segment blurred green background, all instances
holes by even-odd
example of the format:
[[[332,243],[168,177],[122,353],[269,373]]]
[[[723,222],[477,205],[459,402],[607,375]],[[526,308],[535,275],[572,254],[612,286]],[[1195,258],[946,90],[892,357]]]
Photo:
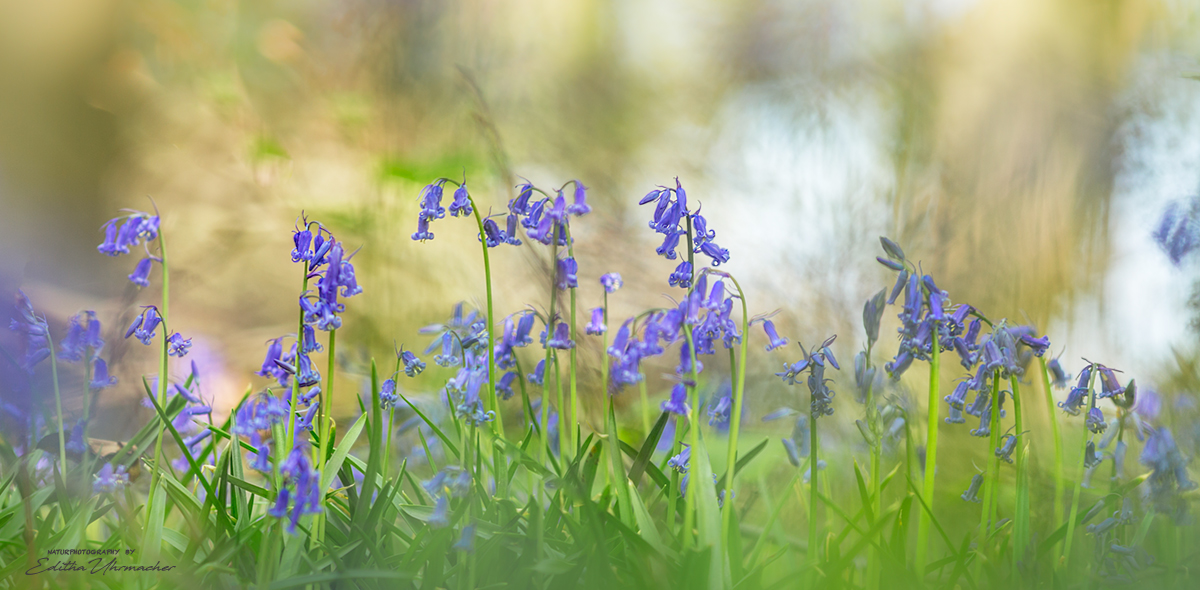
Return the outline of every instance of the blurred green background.
[[[96,436],[116,438],[149,415],[135,412],[139,375],[154,372],[155,354],[119,338],[136,305],[154,302],[158,291],[139,292],[125,278],[135,261],[98,255],[101,224],[123,207],[162,210],[171,257],[174,328],[197,338],[193,356],[205,367],[205,392],[222,411],[267,381],[254,375],[269,339],[293,330],[300,269],[289,261],[291,229],[302,210],[324,222],[354,249],[364,294],[349,301],[338,390],[358,391],[363,358],[390,356],[393,343],[424,347],[415,329],[446,317],[454,301],[483,302],[482,268],[472,223],[439,221],[433,243],[413,243],[419,189],[438,176],[466,176],[477,201],[502,211],[520,175],[547,189],[577,177],[589,186],[594,213],[576,223],[583,309],[599,304],[599,274],[620,271],[628,287],[613,298],[615,318],[663,304],[672,263],[652,255],[657,242],[636,200],[678,175],[734,258],[728,265],[750,292],[751,314],[778,310],[782,333],[808,343],[839,333],[837,352],[847,364],[862,344],[861,305],[891,277],[874,262],[880,234],[895,238],[959,302],[1045,330],[1073,373],[1084,356],[1124,369],[1142,384],[1187,394],[1195,384],[1190,299],[1195,265],[1173,268],[1149,237],[1166,202],[1195,194],[1200,184],[1200,38],[1194,2],[997,0],[709,1],[305,1],[295,2],[60,0],[28,3],[0,0],[0,270],[6,291],[22,285],[58,326],[79,309],[99,309],[120,387],[104,392]],[[495,251],[499,315],[545,303],[547,252],[529,245]],[[751,421],[780,405],[800,406],[799,393],[767,378],[784,356],[752,357]],[[585,395],[595,400],[599,343],[584,340]],[[837,421],[847,438],[862,410],[843,394]],[[449,375],[434,371],[412,387],[432,391]],[[357,412],[348,396],[338,413]]]

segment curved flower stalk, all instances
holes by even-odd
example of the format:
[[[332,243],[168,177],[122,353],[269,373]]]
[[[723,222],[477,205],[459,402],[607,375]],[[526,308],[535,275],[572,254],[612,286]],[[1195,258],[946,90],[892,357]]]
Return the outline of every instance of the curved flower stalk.
[[[169,266],[164,233],[161,229],[161,218],[157,212],[153,215],[142,211],[126,210],[129,214],[109,220],[103,227],[105,234],[104,242],[98,246],[98,251],[112,257],[130,253],[133,249],[142,244],[146,255],[136,266],[134,272],[127,277],[139,287],[149,287],[149,276],[154,262],[158,262],[162,270],[160,305],[154,311],[150,328],[145,327],[148,312],[144,311],[126,333],[126,337],[140,329],[139,340],[148,346],[159,321],[167,329],[169,313]],[[146,510],[146,514],[153,518],[155,506],[153,502],[159,483],[162,458],[162,443],[165,425],[160,425],[156,438],[154,467],[151,480],[151,491]],[[164,333],[160,355],[158,400],[160,405],[166,401],[168,382],[168,359],[172,352],[169,335]],[[160,549],[158,539],[147,539],[150,546],[139,556],[143,562],[155,559]],[[158,242],[158,256],[150,254],[150,242]]]
[[[811,555],[815,555],[821,551],[815,548],[818,539],[817,500],[819,461],[819,440],[816,427],[818,418],[833,415],[832,398],[837,394],[827,386],[831,380],[825,377],[826,364],[837,370],[841,369],[830,347],[836,338],[835,334],[810,351],[805,349],[801,343],[797,342],[803,357],[797,362],[790,364],[785,363],[783,372],[777,374],[787,385],[795,385],[802,374],[807,372],[806,382],[810,392],[810,408],[811,426],[808,430],[809,439],[808,443],[810,456],[817,469],[810,469],[809,542],[815,551]],[[772,341],[767,350],[777,347],[779,342],[785,340],[778,337],[769,320],[764,320],[764,331]],[[791,457],[792,449],[785,443]],[[792,445],[797,445],[793,436]],[[799,462],[793,459],[794,464]]]

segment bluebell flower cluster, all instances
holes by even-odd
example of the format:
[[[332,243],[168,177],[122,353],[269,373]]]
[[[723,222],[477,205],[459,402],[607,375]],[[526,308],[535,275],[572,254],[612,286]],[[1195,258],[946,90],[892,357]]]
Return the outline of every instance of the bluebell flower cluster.
[[[574,186],[573,201],[569,204],[561,188],[553,199],[547,196],[539,200],[533,200],[533,192],[542,192],[528,182],[517,186],[518,196],[509,202],[504,228],[490,215],[483,220],[483,232],[478,239],[490,249],[501,244],[518,245],[523,244],[518,235],[518,227],[524,228],[530,239],[549,245],[557,235],[558,245],[567,245],[569,233],[567,215],[582,216],[591,211],[586,195],[587,187],[576,179],[567,184]],[[465,181],[460,184],[450,179],[440,178],[425,187],[420,194],[420,207],[417,231],[411,236],[414,241],[424,241],[434,239],[434,235],[430,230],[430,222],[445,217],[445,208],[440,205],[446,182],[458,184],[450,208],[451,217],[471,215],[473,210]]]
[[[997,401],[992,399],[993,379],[1007,379],[1023,375],[1031,358],[1043,356],[1050,345],[1048,336],[1037,337],[1030,326],[1010,326],[1004,321],[994,324],[988,321],[970,304],[952,304],[946,291],[940,289],[930,275],[922,275],[914,264],[906,258],[901,246],[882,236],[880,240],[886,256],[876,259],[886,267],[899,273],[885,303],[894,303],[903,293],[899,347],[896,357],[883,367],[896,380],[917,360],[930,360],[936,345],[938,353],[954,351],[966,374],[950,395],[944,396],[950,410],[944,421],[949,424],[964,424],[968,415],[979,419],[979,426],[969,431],[975,437],[991,436],[992,406],[994,400],[1004,417],[1003,403],[1012,392],[1001,390]],[[873,299],[864,310],[864,322],[869,338],[878,324],[874,317],[884,303]],[[1000,447],[995,450],[996,456],[1008,462],[1019,434],[1004,436]],[[856,382],[862,390],[871,381],[856,359]],[[1047,364],[1061,371],[1057,358]],[[982,335],[983,323],[990,325],[990,333]],[[968,404],[966,395],[975,391],[974,401]]]
[[[655,251],[669,260],[679,259],[677,251],[682,239],[693,250],[684,257],[669,277],[669,285],[690,288],[694,272],[689,254],[703,254],[710,258],[713,266],[717,266],[730,260],[730,252],[715,242],[716,232],[708,228],[706,219],[701,215],[698,207],[694,213],[689,209],[686,192],[676,177],[674,189],[661,186],[649,192],[639,202],[639,206],[655,202],[655,210],[649,227],[663,236],[663,242]]]
[[[1177,446],[1170,430],[1165,427],[1150,429],[1140,457],[1140,462],[1153,470],[1149,478],[1149,497],[1159,512],[1170,515],[1177,521],[1183,521],[1186,516],[1188,503],[1179,494],[1198,488],[1197,483],[1191,480],[1187,472],[1188,461]]]
[[[457,466],[445,466],[432,479],[422,482],[422,486],[434,501],[435,505],[428,524],[437,528],[441,528],[449,525],[449,503],[452,498],[465,498],[470,491],[472,480],[471,473]]]
[[[462,419],[476,426],[492,421],[495,417],[494,412],[486,410],[480,392],[489,377],[488,338],[486,317],[475,310],[465,311],[461,302],[454,306],[451,318],[446,323],[427,326],[421,329],[419,333],[435,337],[426,351],[427,354],[440,348],[442,353],[435,357],[435,363],[444,367],[461,366],[454,377],[447,381],[445,392],[456,401],[455,413]],[[525,341],[528,337],[527,333],[523,336],[505,334],[496,344],[495,354],[498,366],[503,359],[503,368],[516,365],[511,350],[517,340]],[[511,329],[512,323],[510,318],[505,324]],[[532,317],[527,324],[532,329]]]
[[[796,343],[801,348],[802,358],[794,363],[785,363],[782,372],[776,373],[787,385],[795,385],[803,373],[808,372],[806,382],[811,393],[810,413],[813,419],[833,414],[832,400],[836,393],[827,386],[831,380],[825,377],[826,364],[840,371],[840,367],[830,348],[837,336],[833,336],[824,341],[820,346],[814,347],[811,351],[805,350],[802,344]],[[770,339],[778,339],[773,330],[767,330],[765,325],[764,330]]]
[[[644,379],[640,366],[644,360],[661,355],[674,343],[681,342],[679,363],[675,372],[680,384],[692,385],[692,373],[700,374],[704,366],[699,357],[715,354],[718,340],[728,349],[741,342],[742,335],[731,317],[734,296],[726,292],[722,278],[717,280],[711,291],[707,290],[708,275],[721,276],[719,271],[706,271],[701,273],[694,287],[675,308],[655,311],[638,326],[632,317],[617,330],[607,351],[610,361],[610,381],[607,389],[614,394],[626,386],[635,384]],[[664,403],[663,409],[679,414],[685,406],[686,393],[681,394],[677,386],[670,401]],[[690,330],[691,346],[687,343]]]
[[[308,514],[316,514],[323,510],[321,499],[320,474],[312,464],[305,449],[306,443],[294,447],[280,467],[280,472],[284,478],[284,484],[278,491],[275,503],[268,511],[271,516],[281,519],[290,516],[287,532],[294,534],[301,517]]]
[[[238,435],[248,437],[250,444],[256,448],[256,452],[247,457],[254,469],[265,473],[271,471],[270,461],[271,451],[271,430],[274,425],[282,423],[291,413],[286,402],[266,392],[262,392],[244,401],[236,412],[233,432]]]
[[[144,242],[145,255],[137,264],[133,273],[128,276],[129,280],[140,287],[149,287],[149,274],[152,269],[152,262],[162,262],[161,258],[152,255],[149,250],[149,244],[158,238],[160,226],[160,216],[138,211],[130,211],[128,215],[109,220],[103,227],[105,234],[104,242],[97,247],[99,252],[112,257],[131,253],[131,249],[140,246]]]
[[[124,488],[129,482],[129,477],[125,465],[119,465],[114,468],[112,462],[106,462],[94,476],[93,493],[114,493]]]
[[[124,337],[127,339],[132,336],[136,337],[143,345],[150,345],[152,340],[156,335],[156,331],[158,327],[162,322],[162,318],[158,313],[157,307],[153,306],[143,306],[143,310],[134,320],[130,325],[127,330]]]
[[[304,230],[296,229],[293,236],[296,247],[292,251],[292,261],[305,262],[310,278],[319,277],[315,294],[307,292],[300,296],[299,304],[304,313],[304,323],[327,332],[341,327],[342,321],[338,314],[344,311],[345,307],[339,300],[360,294],[364,291],[357,283],[355,269],[350,260],[355,253],[346,254],[342,244],[321,224],[313,222],[318,228],[316,233],[309,238],[308,221],[304,220]]]

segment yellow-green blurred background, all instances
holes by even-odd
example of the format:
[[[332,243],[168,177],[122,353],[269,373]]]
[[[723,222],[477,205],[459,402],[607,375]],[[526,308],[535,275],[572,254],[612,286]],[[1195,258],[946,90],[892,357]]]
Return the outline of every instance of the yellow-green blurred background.
[[[172,327],[197,338],[193,355],[206,366],[205,390],[223,409],[266,380],[254,376],[268,339],[294,330],[300,268],[289,261],[291,229],[302,210],[323,221],[353,248],[364,294],[351,300],[340,345],[348,359],[337,388],[357,392],[363,358],[389,358],[393,342],[424,347],[415,329],[442,319],[458,299],[482,305],[484,290],[475,228],[468,220],[439,220],[434,242],[413,243],[419,189],[438,176],[466,177],[478,202],[501,212],[519,175],[547,188],[577,177],[589,186],[594,213],[575,222],[583,309],[599,303],[598,275],[620,271],[628,286],[612,299],[618,318],[662,303],[672,263],[652,254],[657,242],[636,202],[649,189],[678,175],[734,258],[727,266],[750,292],[751,314],[779,310],[783,333],[808,343],[836,332],[844,364],[861,347],[861,303],[891,279],[874,261],[880,234],[892,236],[959,302],[1045,330],[1073,373],[1084,356],[1124,369],[1147,385],[1175,378],[1174,350],[1191,356],[1195,333],[1188,329],[1193,265],[1173,268],[1149,237],[1166,202],[1195,194],[1200,185],[1200,23],[1194,3],[1170,1],[927,0],[695,1],[410,0],[270,1],[0,0],[0,270],[6,291],[22,285],[58,325],[80,308],[100,310],[119,387],[103,395],[110,436],[146,416],[132,411],[140,374],[154,372],[154,352],[119,337],[135,306],[156,301],[156,288],[138,292],[125,278],[136,260],[99,255],[100,225],[123,207],[161,210],[172,263]],[[546,304],[545,251],[529,246],[493,250],[499,314]],[[768,407],[793,394],[765,380],[751,391]],[[599,343],[585,339],[581,353],[593,382]],[[766,376],[784,357],[757,355],[751,365]],[[837,400],[843,418],[861,412],[845,395]],[[438,387],[434,376],[416,387]]]

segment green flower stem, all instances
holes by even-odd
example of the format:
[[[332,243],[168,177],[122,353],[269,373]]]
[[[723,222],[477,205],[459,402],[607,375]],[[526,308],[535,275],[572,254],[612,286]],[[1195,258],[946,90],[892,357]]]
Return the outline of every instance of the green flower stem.
[[[329,331],[327,372],[323,389],[320,396],[324,398],[320,403],[318,410],[319,447],[317,461],[317,472],[323,475],[325,471],[326,458],[331,446],[330,438],[333,428],[332,408],[333,398],[336,346],[336,329]],[[317,544],[324,540],[325,522],[326,490],[321,490],[321,501],[323,509],[314,516],[314,523],[313,527]],[[303,335],[302,326],[298,336],[298,351],[302,345]],[[386,460],[384,470],[386,481]]]
[[[1055,414],[1055,405],[1046,361],[1044,357],[1039,357],[1041,369],[1043,387],[1048,415],[1052,429],[1052,434],[1054,439],[1055,457],[1055,467],[1054,476],[1055,490],[1053,506],[1054,511],[1050,529],[1054,530],[1058,527],[1059,521],[1063,515],[1063,444],[1060,426]]]
[[[556,270],[558,247],[559,228],[556,223],[551,240],[552,248],[550,263],[550,301],[546,323],[547,342],[553,336],[557,298]],[[540,410],[541,418],[540,417],[541,434],[546,453],[551,453],[550,444],[550,438],[548,434],[547,427],[549,408],[547,407],[549,400],[548,390],[549,374],[553,349],[547,345],[545,349],[545,355],[543,363],[542,385],[542,402]]]
[[[561,372],[558,355],[556,354],[554,358],[555,400],[557,411],[557,420],[559,428],[558,454],[560,458],[566,458],[565,448],[567,443],[566,424],[566,414],[564,411],[564,396]]]
[[[696,358],[692,336],[692,326],[685,322],[683,330],[689,350],[691,369],[691,380],[693,385],[687,387],[688,393],[687,397],[689,401],[688,414],[691,455],[691,461],[700,460],[707,461],[708,457],[699,456],[699,435],[698,408],[699,402],[696,384],[698,377],[696,369]],[[683,546],[688,549],[693,543],[692,532],[695,521],[695,507],[697,488],[697,478],[689,477],[685,499],[684,527],[683,531]]]
[[[730,417],[728,451],[726,467],[726,498],[722,505],[722,521],[721,536],[722,542],[728,542],[735,494],[735,482],[738,440],[744,399],[746,363],[748,352],[748,306],[745,295],[736,279],[731,275],[727,275],[737,289],[742,306],[742,334],[740,345],[740,355],[736,367],[736,373],[733,377],[733,407]],[[734,351],[730,347],[730,368],[734,371]]]
[[[678,494],[680,487],[680,473],[672,468],[671,473],[671,479],[667,493],[668,500],[667,509],[667,532],[673,532],[675,527],[676,516],[678,501]],[[681,446],[683,434],[680,427],[680,423],[677,417],[675,417],[675,426],[673,429],[673,435],[672,454],[677,456],[682,450]]]
[[[1070,564],[1071,550],[1078,508],[1078,503],[1081,491],[1083,470],[1073,485],[1073,492],[1067,524],[1067,529],[1063,554],[1063,564],[1064,570]],[[1088,407],[1083,415],[1085,419],[1095,405],[1094,383],[1097,371],[1094,367],[1090,372],[1088,387]],[[1083,469],[1084,459],[1086,455],[1086,447],[1090,436],[1085,424],[1081,439],[1078,465]]]
[[[647,386],[644,379],[639,382],[639,391],[641,410],[643,431],[648,434],[651,430],[650,405],[648,395]]]
[[[1029,488],[1027,478],[1027,470],[1025,444],[1022,440],[1024,434],[1022,409],[1018,378],[1014,375],[1010,375],[1010,382],[1014,407],[1015,435],[1017,439],[1015,450],[1016,484],[1016,501],[1014,513],[1014,557],[1012,561],[1012,572],[1013,580],[1021,580],[1018,565],[1025,555],[1025,549],[1029,539],[1030,530],[1029,511]]]
[[[934,508],[935,481],[939,425],[940,421],[939,376],[939,347],[936,342],[931,348],[928,407],[927,443],[922,496],[929,509],[919,511],[918,534],[915,563],[917,575],[924,580],[927,554],[930,522],[929,514]]]
[[[820,576],[818,565],[820,558],[820,543],[818,539],[818,506],[819,440],[817,433],[818,428],[816,417],[810,408],[809,414],[810,426],[809,430],[810,444],[810,462],[809,466],[810,480],[810,494],[808,511],[809,521],[809,531],[807,551],[807,558],[812,568],[812,585],[815,586]]]
[[[162,272],[161,305],[159,309],[159,315],[162,321],[162,344],[160,356],[160,372],[158,382],[158,392],[159,402],[164,408],[166,403],[168,380],[168,351],[167,332],[169,309],[169,270],[167,252],[165,241],[165,232],[160,228],[158,240],[160,249]],[[162,452],[162,442],[166,424],[160,423],[156,439],[154,467],[151,476],[150,490],[147,502],[146,514],[148,518],[153,514],[152,507],[156,490],[159,484]],[[144,547],[143,560],[158,556],[159,547]]]
[[[570,427],[568,448],[572,449],[572,454],[577,452],[578,442],[577,438],[578,412],[577,373],[577,345],[571,348],[569,354],[569,373],[570,409]],[[576,318],[577,309],[576,298],[576,288],[572,287],[570,291],[570,339],[578,344]],[[567,230],[568,256],[574,259],[573,248],[573,242],[568,225]],[[561,438],[564,433],[560,433]]]
[[[494,430],[496,435],[503,439],[504,435],[503,419],[499,406],[496,391],[494,330],[495,326],[492,280],[490,266],[489,250],[484,239],[484,232],[483,221],[478,208],[472,197],[468,196],[479,231],[485,277],[487,305],[488,366],[488,393],[486,404],[487,409],[495,411],[495,417]]]
[[[992,505],[997,493],[998,483],[998,463],[999,459],[994,456],[994,449],[998,446],[999,430],[999,419],[1000,373],[997,369],[992,376],[992,389],[989,431],[990,429],[989,445],[985,459],[984,480],[983,484],[984,498],[982,503],[979,530],[978,551],[982,554],[985,549],[991,524],[993,522]],[[977,560],[977,573],[982,566],[981,560]]]
[[[46,336],[48,345],[50,352],[49,356],[51,367],[52,384],[54,393],[59,426],[58,430],[59,448],[59,469],[65,481],[67,467],[65,449],[65,421],[62,409],[61,397],[53,338],[47,328]]]
[[[872,513],[875,518],[880,518],[881,506],[881,485],[880,478],[881,456],[881,431],[879,425],[878,407],[874,398],[875,394],[873,387],[873,378],[868,384],[866,396],[866,416],[869,430],[874,438],[871,442],[870,471],[872,499]],[[881,580],[881,568],[883,556],[878,547],[872,547],[871,556],[868,562],[867,583],[868,588],[879,589]],[[866,370],[871,369],[871,355],[873,343],[869,342],[866,352]],[[882,531],[875,536],[876,543],[881,539]]]

